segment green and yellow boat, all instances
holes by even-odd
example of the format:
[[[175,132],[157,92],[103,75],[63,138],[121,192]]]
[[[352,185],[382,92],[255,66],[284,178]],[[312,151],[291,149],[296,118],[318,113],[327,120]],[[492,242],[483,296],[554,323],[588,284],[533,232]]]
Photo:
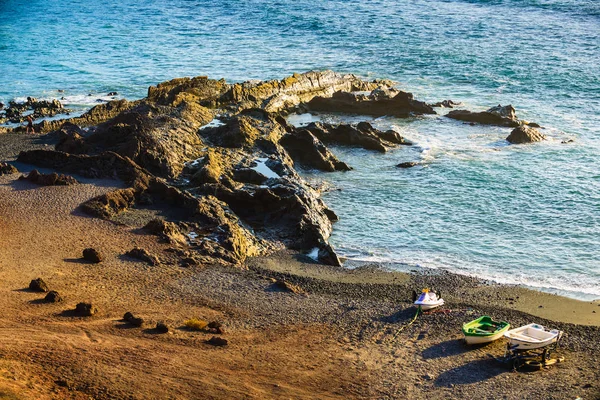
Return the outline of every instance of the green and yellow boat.
[[[503,336],[503,335],[510,327],[510,323],[503,321],[494,321],[490,316],[483,316],[479,318],[463,325],[462,330],[467,344],[479,344],[488,343],[496,340]]]

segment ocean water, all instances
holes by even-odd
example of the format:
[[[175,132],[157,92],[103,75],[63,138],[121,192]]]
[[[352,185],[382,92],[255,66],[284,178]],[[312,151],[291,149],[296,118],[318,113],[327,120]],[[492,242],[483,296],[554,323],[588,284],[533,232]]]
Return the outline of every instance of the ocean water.
[[[589,0],[488,0],[334,1],[184,0],[158,1],[106,0],[102,2],[45,0],[3,0],[0,4],[0,102],[32,96],[42,98],[65,98],[68,107],[81,111],[114,90],[123,98],[143,98],[148,86],[174,77],[203,75],[235,81],[280,78],[294,72],[327,68],[372,77],[398,80],[400,87],[429,102],[451,98],[476,111],[498,104],[514,104],[519,117],[541,123],[550,140],[536,145],[510,146],[504,141],[509,129],[467,125],[438,116],[401,120],[381,118],[373,122],[381,128],[393,127],[416,144],[381,155],[357,149],[335,148],[337,155],[356,169],[350,173],[306,174],[311,179],[327,180],[336,190],[324,194],[324,200],[341,216],[330,240],[351,264],[374,260],[398,269],[444,269],[588,299],[600,297],[600,22],[600,2]],[[393,167],[401,161],[422,160],[425,166],[404,170]]]

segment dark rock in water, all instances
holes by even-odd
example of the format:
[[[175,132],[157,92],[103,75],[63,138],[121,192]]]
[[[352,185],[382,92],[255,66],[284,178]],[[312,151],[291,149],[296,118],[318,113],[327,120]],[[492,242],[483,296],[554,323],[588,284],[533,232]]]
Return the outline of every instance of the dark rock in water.
[[[323,211],[327,217],[331,222],[335,222],[339,220],[339,218],[336,213],[332,210],[328,208],[324,208]]]
[[[318,261],[324,264],[329,265],[341,267],[342,265],[340,260],[330,244],[326,243],[322,243],[319,247],[318,254]]]
[[[322,142],[328,144],[334,144],[360,147],[371,150],[386,152],[388,148],[400,144],[404,145],[409,144],[397,133],[393,131],[379,131],[366,122],[362,122],[355,126],[344,124],[334,125],[317,122],[307,125],[305,129],[309,131],[317,137]]]
[[[94,263],[98,263],[102,262],[103,258],[102,256],[96,249],[92,248],[87,248],[83,250],[83,259],[84,259],[89,262]]]
[[[21,176],[18,180],[27,180],[33,183],[44,186],[64,186],[76,184],[79,182],[76,179],[70,176],[61,174],[60,175],[54,172],[49,174],[43,174],[35,169],[30,172],[28,176]]]
[[[16,173],[20,172],[15,167],[10,164],[4,162],[0,162],[0,176],[5,175],[7,175]]]
[[[264,82],[248,82],[232,85],[230,89],[219,99],[220,103],[228,103],[234,106],[238,111],[250,108],[261,108],[270,113],[285,112],[296,107],[301,103],[307,103],[317,96],[324,97],[330,96],[335,92],[342,91],[346,92],[372,90],[381,86],[388,87],[392,84],[388,81],[380,81],[366,82],[353,75],[344,75],[329,71],[312,71],[302,74],[295,74],[282,80],[275,80]]]
[[[81,302],[76,305],[75,312],[76,315],[87,317],[92,316],[98,312],[97,308],[95,307],[90,303]]]
[[[432,107],[423,102],[414,99],[413,94],[400,91],[391,98],[373,98],[360,94],[338,91],[331,97],[315,97],[305,105],[307,109],[311,111],[332,112],[337,112],[377,116],[389,115],[404,118],[415,115],[430,114],[436,114]]]
[[[458,106],[462,103],[458,102],[455,102],[451,100],[443,100],[443,101],[432,104],[429,105],[432,107],[436,107],[453,108],[456,106]]]
[[[51,291],[45,296],[44,300],[45,302],[52,303],[62,302],[63,300],[62,296],[56,291]]]
[[[0,110],[3,110],[5,106],[5,104],[1,102],[0,103]]]
[[[527,122],[526,125],[530,126],[528,127],[537,128],[542,128],[538,123],[532,122]]]
[[[498,105],[483,112],[473,112],[466,110],[456,110],[449,112],[446,116],[453,119],[470,122],[474,122],[482,124],[493,125],[508,127],[517,127],[521,125],[515,114],[515,110],[511,105],[505,106]]]
[[[534,128],[528,127],[523,125],[514,129],[506,139],[508,142],[515,144],[529,143],[541,141],[545,140],[545,136],[538,130]]]
[[[117,96],[118,94],[117,92],[113,91],[114,92],[110,92],[106,95],[109,96]]]
[[[42,278],[37,278],[33,280],[32,280],[29,285],[29,290],[36,292],[48,292],[49,290],[47,285]]]
[[[220,337],[214,336],[205,342],[208,344],[215,346],[227,346],[228,344],[228,340]]]
[[[156,324],[155,331],[158,333],[160,333],[165,334],[163,333],[168,333],[170,329],[168,325],[164,322],[159,322]]]
[[[149,265],[154,266],[160,264],[159,259],[155,256],[151,254],[146,250],[141,248],[136,247],[124,254],[127,255],[126,256],[147,262]]]
[[[328,172],[339,171],[348,171],[352,169],[345,163],[341,161],[316,137],[309,131],[305,129],[303,130],[298,130],[283,136],[280,141],[281,145],[286,149],[294,161],[306,167]]]
[[[264,183],[268,178],[259,172],[251,168],[242,168],[234,170],[233,175],[233,179],[238,182],[255,184],[260,185]]]
[[[418,162],[402,162],[404,163],[397,164],[396,167],[401,168],[411,168],[415,166],[420,165],[420,163]]]
[[[574,141],[574,139],[567,139],[569,140],[565,140],[560,143],[562,144],[566,144],[573,143]]]

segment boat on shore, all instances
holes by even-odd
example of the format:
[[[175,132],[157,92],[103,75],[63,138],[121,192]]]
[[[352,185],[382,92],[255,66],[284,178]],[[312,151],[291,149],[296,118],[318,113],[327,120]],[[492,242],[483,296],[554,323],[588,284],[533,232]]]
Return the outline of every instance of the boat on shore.
[[[545,347],[558,341],[562,336],[563,332],[555,329],[550,330],[541,325],[532,323],[527,325],[516,328],[505,332],[503,335],[509,339],[509,347],[514,350],[531,350]]]
[[[418,306],[423,310],[429,310],[440,306],[444,304],[444,300],[439,296],[435,293],[427,289],[423,289],[422,293],[419,296],[414,302],[414,305]]]
[[[503,321],[494,321],[490,316],[483,316],[467,323],[463,324],[462,331],[465,337],[466,343],[470,345],[488,343],[497,340],[503,336],[505,332],[507,332],[510,327],[510,323]]]

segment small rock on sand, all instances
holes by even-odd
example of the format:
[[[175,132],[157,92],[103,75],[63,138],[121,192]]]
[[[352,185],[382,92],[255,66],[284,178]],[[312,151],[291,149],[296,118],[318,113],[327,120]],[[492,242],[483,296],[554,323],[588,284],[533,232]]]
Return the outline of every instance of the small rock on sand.
[[[29,285],[29,289],[32,291],[39,292],[48,292],[49,290],[47,285],[43,279],[42,278],[38,278],[33,280],[32,280]]]
[[[214,336],[205,342],[208,344],[210,344],[214,346],[224,346],[228,345],[228,340],[220,337]]]
[[[92,263],[100,263],[103,259],[102,255],[95,249],[91,248],[85,248],[83,252],[83,259]]]
[[[156,325],[155,330],[156,332],[161,333],[168,333],[170,329],[169,328],[167,324],[163,322],[158,322]]]
[[[45,296],[44,301],[50,303],[55,303],[63,301],[63,299],[61,295],[56,291],[51,291]]]
[[[75,314],[76,314],[80,316],[92,316],[97,313],[97,308],[95,307],[90,303],[89,303],[82,302],[77,304],[75,310]]]

